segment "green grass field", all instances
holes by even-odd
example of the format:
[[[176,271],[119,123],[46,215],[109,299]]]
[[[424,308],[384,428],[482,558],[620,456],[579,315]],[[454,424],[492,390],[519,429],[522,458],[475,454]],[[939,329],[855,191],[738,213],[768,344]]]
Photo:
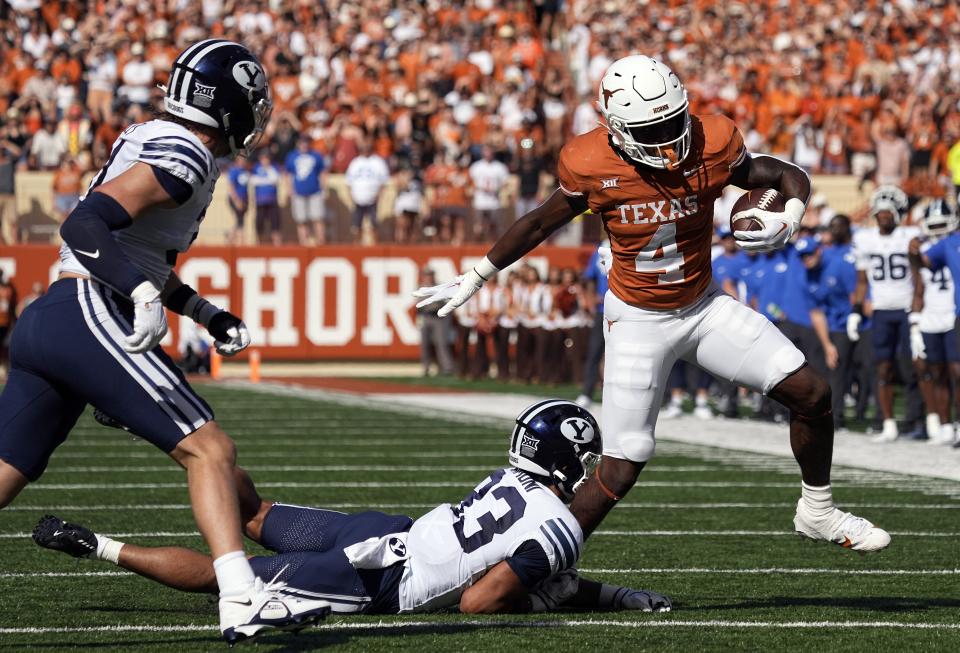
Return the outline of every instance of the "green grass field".
[[[328,619],[319,630],[263,637],[257,651],[335,650],[432,651],[518,650],[783,651],[960,651],[960,526],[960,484],[843,469],[835,475],[838,502],[895,533],[889,550],[866,557],[833,546],[802,541],[791,533],[799,482],[792,461],[663,441],[636,488],[588,542],[580,567],[583,575],[662,592],[674,598],[674,612],[659,615],[573,612],[479,618],[454,614]],[[112,565],[72,559],[34,546],[28,535],[37,519],[48,511],[138,544],[203,546],[192,521],[182,472],[150,445],[97,425],[88,414],[56,455],[44,478],[0,514],[0,650],[210,651],[225,648],[216,635],[216,605],[207,596],[182,594],[127,574]],[[375,509],[418,516],[439,502],[460,500],[489,471],[504,464],[507,433],[501,428],[207,385],[201,389],[239,445],[240,462],[249,469],[265,497],[344,510]]]

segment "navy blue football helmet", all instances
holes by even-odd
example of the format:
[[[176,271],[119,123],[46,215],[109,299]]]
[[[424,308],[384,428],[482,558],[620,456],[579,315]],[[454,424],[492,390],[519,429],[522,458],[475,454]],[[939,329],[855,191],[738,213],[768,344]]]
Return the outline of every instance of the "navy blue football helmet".
[[[249,156],[261,138],[272,109],[269,86],[262,65],[249,49],[237,43],[222,39],[208,39],[194,44],[182,52],[174,62],[168,85],[160,88],[165,91],[164,110],[189,121],[218,129],[228,144],[233,156]]]
[[[951,206],[944,199],[933,199],[926,206],[920,220],[920,226],[925,235],[932,237],[937,237],[944,236],[956,230],[958,226],[958,217]]]
[[[509,460],[511,465],[536,477],[546,484],[557,487],[565,500],[571,500],[577,488],[595,469],[599,463],[602,446],[600,430],[595,418],[586,410],[567,400],[551,399],[539,402],[527,408],[518,416],[511,437]]]

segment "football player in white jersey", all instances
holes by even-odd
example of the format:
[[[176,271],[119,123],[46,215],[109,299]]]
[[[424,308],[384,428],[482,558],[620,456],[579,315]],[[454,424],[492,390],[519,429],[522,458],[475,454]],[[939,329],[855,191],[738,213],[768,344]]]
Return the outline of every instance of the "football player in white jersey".
[[[164,96],[164,113],[155,120],[130,126],[117,139],[106,164],[94,178],[84,198],[62,224],[61,272],[46,294],[25,311],[11,338],[11,371],[0,401],[0,507],[8,505],[28,483],[40,478],[53,451],[63,442],[88,403],[163,450],[186,470],[194,516],[212,554],[221,593],[219,628],[230,644],[270,628],[302,627],[329,612],[327,603],[305,600],[286,592],[284,586],[258,580],[244,555],[234,475],[235,445],[214,420],[210,407],[197,395],[159,344],[167,329],[164,306],[205,326],[216,339],[219,353],[232,356],[250,343],[248,331],[239,317],[208,302],[179,280],[173,269],[178,254],[187,250],[197,235],[219,174],[216,158],[249,155],[261,137],[271,111],[269,88],[262,65],[246,47],[223,39],[209,39],[190,46],[176,58]]]
[[[919,223],[924,237],[918,242],[911,242],[911,254],[916,250],[918,256],[910,256],[917,282],[912,312],[921,314],[920,321],[911,327],[911,344],[920,379],[927,411],[927,431],[930,444],[952,445],[955,437],[953,425],[950,420],[950,376],[960,392],[960,354],[955,327],[956,316],[955,289],[950,269],[944,266],[934,270],[922,265],[923,258],[930,248],[957,229],[959,220],[952,208],[942,199],[929,200],[922,212]],[[915,332],[919,332],[919,342]]]
[[[882,432],[872,440],[877,443],[890,442],[899,438],[899,433],[893,410],[894,400],[893,381],[897,354],[908,351],[911,324],[919,324],[920,314],[910,312],[915,290],[914,279],[909,260],[909,243],[921,234],[917,227],[900,224],[909,206],[906,194],[896,186],[880,186],[872,195],[870,201],[870,215],[876,222],[876,226],[861,229],[854,234],[853,247],[858,273],[857,284],[852,301],[853,309],[847,321],[848,336],[853,342],[859,339],[859,330],[863,317],[863,306],[869,289],[873,309],[872,318],[872,336],[877,372],[877,394],[883,421]]]
[[[393,614],[432,611],[456,606],[468,613],[544,611],[564,604],[575,607],[667,611],[671,600],[654,592],[614,586],[579,578],[575,568],[584,542],[581,529],[566,505],[597,463],[601,449],[600,431],[591,413],[566,400],[545,400],[528,407],[516,420],[509,447],[510,466],[493,472],[457,505],[442,504],[414,521],[407,516],[370,512],[352,514],[262,501],[245,472],[237,470],[246,534],[278,555],[252,557],[251,563],[261,579],[277,575],[307,596],[329,601],[335,613]],[[209,556],[184,548],[148,548],[118,542],[52,516],[43,517],[34,532],[34,540],[41,546],[82,557],[105,560],[177,589],[198,592],[216,591],[217,581]]]

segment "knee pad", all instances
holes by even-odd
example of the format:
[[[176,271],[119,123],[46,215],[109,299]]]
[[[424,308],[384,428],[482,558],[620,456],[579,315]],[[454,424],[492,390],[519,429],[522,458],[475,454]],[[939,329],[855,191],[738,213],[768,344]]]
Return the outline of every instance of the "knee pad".
[[[622,457],[632,462],[647,462],[653,457],[655,449],[655,440],[652,433],[640,431],[630,431],[621,433],[617,439]]]

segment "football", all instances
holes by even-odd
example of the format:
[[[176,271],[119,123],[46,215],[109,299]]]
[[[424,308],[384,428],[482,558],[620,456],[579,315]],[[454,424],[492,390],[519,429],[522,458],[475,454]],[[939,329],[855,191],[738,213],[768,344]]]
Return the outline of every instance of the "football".
[[[739,197],[732,208],[730,223],[731,232],[742,231],[753,231],[762,229],[764,225],[757,217],[738,217],[739,214],[751,208],[757,208],[768,211],[779,212],[784,211],[786,201],[783,195],[774,189],[754,189],[748,191]]]

